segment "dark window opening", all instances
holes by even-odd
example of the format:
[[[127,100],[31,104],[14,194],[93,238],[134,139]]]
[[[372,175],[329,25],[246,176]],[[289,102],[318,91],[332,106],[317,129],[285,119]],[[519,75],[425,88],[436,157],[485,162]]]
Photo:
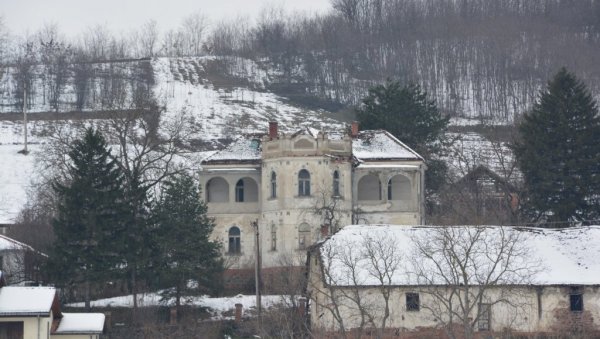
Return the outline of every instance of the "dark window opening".
[[[229,229],[229,240],[228,253],[233,254],[240,254],[241,252],[241,232],[239,228],[235,226],[234,226]]]
[[[276,251],[277,247],[276,248],[277,238],[276,231],[276,227],[275,225],[271,225],[271,249],[272,251]]]
[[[235,191],[235,196],[236,202],[243,202],[244,200],[244,182],[241,178],[236,184]]]
[[[307,170],[303,169],[299,172],[298,177],[298,195],[301,196],[310,196],[310,174]]]
[[[24,322],[20,321],[21,322],[16,322],[10,321],[12,322],[0,322],[0,338],[13,339],[19,339],[24,338]]]
[[[406,310],[409,311],[419,311],[420,309],[419,294],[417,293],[406,293]]]
[[[480,305],[479,303],[479,308],[478,329],[481,331],[489,331],[491,328],[490,324],[491,318],[491,304],[485,303],[481,303]]]
[[[340,188],[339,177],[339,173],[338,171],[334,171],[333,176],[333,196],[335,197],[339,197],[340,195]]]
[[[273,172],[271,174],[271,198],[276,198],[277,196],[277,187],[276,178],[276,174],[277,173]]]
[[[580,293],[574,293],[576,294],[571,294],[569,295],[570,303],[570,310],[576,312],[583,311],[583,295]]]

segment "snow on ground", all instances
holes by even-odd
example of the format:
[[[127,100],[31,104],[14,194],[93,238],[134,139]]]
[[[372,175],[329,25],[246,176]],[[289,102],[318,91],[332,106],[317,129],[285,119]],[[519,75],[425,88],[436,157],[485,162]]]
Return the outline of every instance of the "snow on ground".
[[[27,203],[27,192],[31,184],[31,179],[35,174],[34,170],[35,158],[40,146],[36,145],[29,145],[30,154],[26,155],[17,153],[23,149],[23,145],[4,144],[0,144],[0,224],[8,224],[13,223],[22,207]]]
[[[282,131],[294,131],[300,126],[308,125],[328,130],[337,130],[343,128],[343,124],[325,116],[327,112],[310,110],[293,106],[286,102],[286,99],[269,92],[263,92],[243,87],[229,86],[217,87],[208,79],[204,69],[204,63],[209,59],[205,58],[158,58],[152,62],[155,78],[154,95],[160,105],[166,106],[166,111],[162,118],[168,121],[176,118],[179,113],[184,112],[193,118],[198,129],[198,134],[204,139],[210,139],[233,138],[242,133],[267,132],[268,121],[277,120]],[[251,66],[245,67],[238,67],[239,72],[244,71],[251,72],[245,75],[254,81],[262,81],[266,75],[251,75],[256,68]]]
[[[453,145],[451,151],[446,158],[450,170],[453,175],[458,178],[463,176],[480,165],[485,165],[500,176],[509,180],[520,180],[520,173],[516,167],[514,156],[507,143],[503,142],[493,142],[478,133],[469,132],[463,134],[453,133],[449,133],[449,137],[457,139]]]
[[[229,312],[235,309],[235,304],[242,304],[245,311],[256,307],[256,297],[253,295],[244,295],[241,294],[231,297],[212,298],[208,296],[202,296],[182,297],[182,305],[190,305],[209,308],[211,314],[213,319],[227,319],[231,317],[223,314]],[[91,307],[133,307],[133,295],[122,296],[97,300],[91,302]],[[173,298],[167,301],[161,301],[161,297],[159,293],[147,293],[138,295],[138,304],[140,307],[159,306],[171,306],[175,304],[175,299]],[[268,308],[280,304],[284,304],[286,297],[278,295],[262,295],[261,300],[262,306]],[[83,302],[66,304],[67,307],[85,307]]]

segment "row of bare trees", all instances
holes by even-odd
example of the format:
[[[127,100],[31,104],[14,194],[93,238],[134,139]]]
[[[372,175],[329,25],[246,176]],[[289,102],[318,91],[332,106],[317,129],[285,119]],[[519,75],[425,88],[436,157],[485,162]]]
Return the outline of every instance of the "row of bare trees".
[[[593,93],[600,91],[600,82],[595,71],[600,53],[600,23],[597,16],[600,6],[597,1],[537,0],[533,1],[489,0],[445,1],[397,0],[331,0],[333,10],[323,15],[292,15],[277,7],[266,8],[255,22],[243,17],[212,24],[199,11],[184,18],[179,28],[162,32],[157,21],[149,20],[139,29],[120,36],[114,35],[106,26],[96,26],[84,31],[79,39],[67,41],[58,31],[56,25],[46,25],[35,35],[20,40],[40,40],[47,44],[46,51],[54,50],[54,54],[39,61],[56,64],[52,69],[58,71],[63,60],[55,48],[68,46],[77,56],[77,60],[107,60],[161,56],[231,55],[266,62],[280,72],[273,80],[274,88],[287,93],[315,96],[325,100],[351,105],[358,105],[369,87],[390,77],[405,82],[419,82],[436,100],[440,107],[453,114],[510,122],[533,102],[539,89],[556,69],[565,66],[574,71],[587,83]],[[4,63],[19,59],[15,56],[0,55]]]
[[[313,265],[308,289],[313,303],[311,312],[317,312],[316,317],[323,318],[321,325],[328,324],[326,330],[336,329],[337,337],[344,338],[384,338],[392,326],[390,315],[394,308],[398,318],[398,300],[407,290],[420,295],[420,299],[410,300],[416,304],[407,306],[423,310],[419,317],[432,321],[451,338],[472,338],[479,322],[489,315],[487,307],[499,304],[508,309],[512,317],[507,322],[519,320],[524,311],[532,306],[529,301],[521,296],[519,285],[527,285],[540,270],[539,258],[533,258],[524,233],[510,228],[463,227],[433,227],[420,230],[405,230],[411,240],[399,239],[394,232],[373,230],[356,231],[358,235],[352,238],[332,239],[319,246],[313,255],[318,256],[322,267]],[[313,330],[325,330],[314,323]]]

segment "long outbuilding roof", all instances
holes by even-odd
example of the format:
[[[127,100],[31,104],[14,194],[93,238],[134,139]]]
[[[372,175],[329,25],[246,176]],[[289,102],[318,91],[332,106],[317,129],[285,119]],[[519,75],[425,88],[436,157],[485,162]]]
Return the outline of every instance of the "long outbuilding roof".
[[[473,243],[471,250],[473,254],[469,260],[464,260],[469,274],[469,283],[475,285],[482,281],[482,273],[487,272],[499,277],[493,284],[500,285],[600,285],[600,226],[585,226],[562,229],[551,229],[509,226],[414,226],[392,225],[351,225],[344,228],[315,247],[321,259],[323,269],[327,269],[324,275],[325,283],[340,286],[358,285],[365,286],[381,285],[373,273],[377,265],[383,265],[387,261],[398,264],[391,274],[391,285],[403,286],[430,285],[447,285],[452,283],[450,271],[443,271],[449,269],[448,256],[440,249],[448,250],[449,237],[453,239],[456,258],[464,257],[465,245]],[[514,246],[512,256],[498,256],[501,244]],[[431,260],[422,255],[424,248],[434,253]],[[500,258],[494,267],[492,258]],[[355,267],[349,267],[348,262],[354,263]]]

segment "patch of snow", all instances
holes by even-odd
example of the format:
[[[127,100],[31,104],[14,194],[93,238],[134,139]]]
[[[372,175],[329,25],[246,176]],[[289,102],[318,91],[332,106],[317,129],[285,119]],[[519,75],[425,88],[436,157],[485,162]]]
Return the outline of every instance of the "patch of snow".
[[[208,296],[191,296],[182,298],[182,304],[187,305],[210,308],[209,309],[213,319],[224,319],[229,318],[222,313],[234,310],[237,303],[242,304],[245,311],[251,309],[256,308],[256,297],[253,295],[244,295],[240,294],[232,297],[228,297],[212,298]],[[116,297],[91,301],[91,307],[133,307],[133,295]],[[166,305],[171,306],[175,304],[175,299],[173,298],[165,301],[161,300],[161,295],[158,293],[147,293],[138,295],[138,305],[142,307],[147,306],[155,306]],[[263,307],[268,308],[279,304],[283,304],[286,297],[278,295],[262,295],[261,302]],[[86,307],[82,301],[78,303],[73,303],[66,305],[69,307]]]
[[[30,187],[32,177],[36,175],[34,169],[36,154],[39,149],[39,145],[29,145],[30,154],[24,155],[17,152],[23,149],[23,145],[1,144],[0,147],[0,224],[4,223],[9,224],[14,223],[17,216],[21,209],[27,203],[27,191]]]
[[[101,313],[63,313],[58,327],[55,331],[56,334],[83,333],[102,333],[104,327],[105,315]]]

